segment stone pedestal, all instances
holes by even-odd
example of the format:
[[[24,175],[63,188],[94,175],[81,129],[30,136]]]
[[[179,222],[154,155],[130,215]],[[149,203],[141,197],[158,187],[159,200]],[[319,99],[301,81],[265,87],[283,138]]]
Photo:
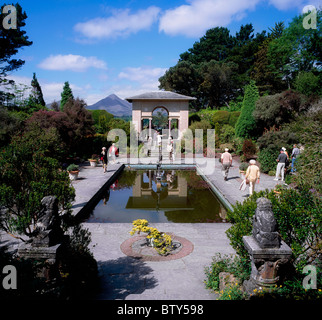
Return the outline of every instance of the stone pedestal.
[[[282,240],[279,247],[271,248],[261,248],[258,243],[253,236],[244,236],[243,240],[245,247],[250,255],[251,259],[251,267],[252,267],[250,280],[244,283],[244,287],[247,292],[251,293],[254,289],[274,287],[283,275],[281,271],[281,267],[286,265],[289,261],[292,254],[291,248]]]
[[[37,278],[43,278],[48,281],[53,279],[56,275],[58,269],[59,257],[60,251],[62,247],[62,244],[58,244],[50,247],[35,247],[28,244],[24,244],[19,247],[18,252],[19,257],[25,259],[29,259],[40,263],[40,267],[37,268]]]

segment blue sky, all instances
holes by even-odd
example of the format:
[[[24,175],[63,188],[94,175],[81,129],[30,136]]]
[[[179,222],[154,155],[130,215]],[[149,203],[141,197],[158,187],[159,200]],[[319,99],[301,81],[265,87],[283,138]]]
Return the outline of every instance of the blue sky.
[[[20,51],[17,56],[26,61],[25,66],[9,75],[18,83],[30,84],[33,73],[35,72],[42,88],[46,102],[59,101],[64,81],[69,81],[75,97],[80,97],[90,105],[113,93],[123,98],[149,91],[158,90],[158,79],[167,69],[176,64],[180,54],[192,47],[195,41],[204,35],[207,29],[218,26],[226,26],[234,35],[242,24],[253,23],[256,33],[274,26],[276,21],[284,21],[286,25],[309,4],[320,7],[322,0],[168,0],[119,0],[115,1],[81,0],[63,0],[48,1],[20,0],[20,4],[28,16],[25,29],[33,45]]]

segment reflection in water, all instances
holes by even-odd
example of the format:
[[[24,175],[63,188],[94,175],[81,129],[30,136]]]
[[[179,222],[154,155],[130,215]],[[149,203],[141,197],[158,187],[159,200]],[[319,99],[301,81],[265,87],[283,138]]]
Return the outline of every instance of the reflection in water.
[[[197,223],[214,222],[226,222],[226,211],[201,177],[197,175],[195,171],[185,170],[176,171],[174,170],[149,170],[143,171],[125,170],[118,181],[111,186],[103,195],[102,199],[97,205],[89,219],[88,222],[131,222],[136,219],[147,219],[150,223],[157,222]]]

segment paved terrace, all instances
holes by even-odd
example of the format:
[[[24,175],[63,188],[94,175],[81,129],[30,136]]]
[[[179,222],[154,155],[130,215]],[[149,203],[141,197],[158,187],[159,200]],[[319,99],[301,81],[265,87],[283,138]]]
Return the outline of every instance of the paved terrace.
[[[203,300],[216,299],[217,295],[206,289],[203,282],[205,279],[204,268],[210,265],[212,258],[216,253],[227,254],[235,254],[224,231],[230,227],[230,223],[202,224],[180,224],[168,223],[150,224],[160,230],[187,239],[193,246],[193,251],[184,257],[168,261],[145,261],[128,256],[122,252],[121,245],[131,238],[129,232],[132,228],[131,223],[116,223],[106,224],[85,222],[84,227],[89,229],[92,234],[92,240],[91,249],[98,263],[101,280],[100,294],[95,298],[113,300],[117,299],[128,300]],[[88,209],[88,202],[93,196],[97,199],[97,193],[100,188],[111,183],[127,163],[127,159],[120,159],[120,164],[108,165],[108,172],[104,174],[101,166],[94,168],[87,166],[83,167],[77,180],[73,182],[76,192],[76,199],[73,206],[74,214],[79,213],[83,208]],[[223,195],[222,199],[228,207],[247,198],[248,194],[248,188],[243,193],[238,189],[241,182],[239,175],[238,163],[234,161],[229,176],[228,181],[224,181],[218,159],[209,159],[215,170],[204,177],[211,184],[214,191],[219,192]],[[272,189],[276,184],[272,177],[262,175],[260,184],[255,186],[255,190]],[[175,164],[184,167],[191,167],[195,162],[191,159],[182,162],[176,159]],[[140,159],[142,164],[148,167],[156,163],[156,159]],[[202,166],[197,165],[199,174],[207,172]],[[166,160],[165,166],[170,168],[172,164]],[[133,158],[132,165],[138,162]]]
[[[235,254],[224,232],[230,227],[230,223],[196,224],[187,223],[183,224],[166,223],[160,224],[150,224],[160,230],[183,238],[192,244],[192,253],[175,260],[163,261],[145,261],[128,256],[122,252],[121,245],[132,238],[129,232],[133,226],[128,223],[117,223],[105,224],[84,222],[84,227],[89,229],[92,234],[91,250],[98,263],[101,280],[101,289],[96,298],[112,300],[118,299],[129,300],[203,300],[216,299],[217,295],[206,289],[203,282],[205,280],[204,267],[209,266],[215,253],[228,254]],[[101,188],[107,188],[127,164],[127,159],[120,159],[120,164],[108,165],[108,172],[104,174],[101,166],[95,167],[83,166],[79,175],[79,179],[72,182],[76,192],[76,198],[73,204],[73,211],[75,215],[88,210],[98,202]],[[243,193],[238,189],[241,182],[238,169],[239,163],[234,161],[229,173],[228,181],[224,181],[218,159],[210,159],[216,169],[204,177],[211,184],[213,191],[222,193],[222,199],[228,207],[237,201],[241,202],[248,197],[248,188]],[[260,184],[256,186],[255,190],[272,189],[276,184],[272,177],[262,174]],[[0,245],[10,245],[10,250],[14,251],[20,245],[20,241],[2,233]],[[194,163],[192,159],[183,162],[176,160],[175,164],[190,168]],[[147,167],[157,159],[140,159]],[[206,169],[199,165],[197,171],[205,173]],[[169,162],[164,164],[170,166]]]

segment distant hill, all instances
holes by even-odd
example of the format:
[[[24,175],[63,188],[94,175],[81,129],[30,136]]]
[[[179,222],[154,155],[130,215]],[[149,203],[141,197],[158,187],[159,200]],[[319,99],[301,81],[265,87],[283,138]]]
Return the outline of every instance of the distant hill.
[[[120,117],[127,117],[132,115],[132,104],[120,98],[116,95],[112,94],[107,97],[90,106],[87,106],[87,109],[92,110],[105,110],[115,116]]]

